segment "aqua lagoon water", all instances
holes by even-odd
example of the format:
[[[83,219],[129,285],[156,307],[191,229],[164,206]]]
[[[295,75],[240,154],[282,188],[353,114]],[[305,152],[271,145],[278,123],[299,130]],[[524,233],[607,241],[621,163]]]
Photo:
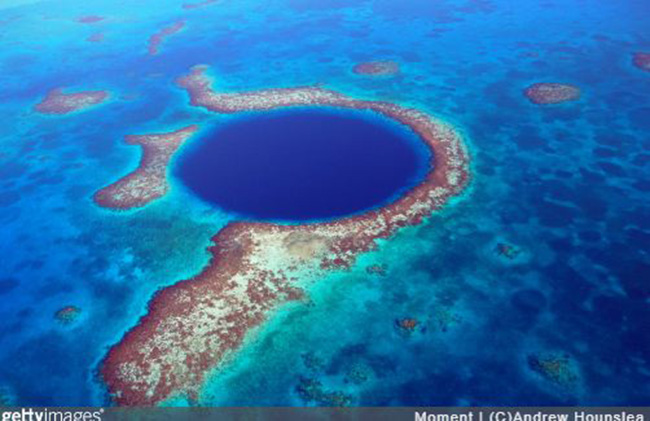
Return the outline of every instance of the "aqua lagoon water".
[[[232,91],[320,84],[358,98],[415,106],[453,123],[469,141],[472,159],[472,187],[465,196],[417,227],[402,230],[347,271],[318,280],[310,294],[312,306],[290,306],[273,317],[229,366],[207,382],[201,403],[207,405],[314,405],[298,393],[302,379],[316,379],[325,391],[340,391],[351,396],[355,405],[461,405],[650,404],[650,286],[650,142],[647,98],[650,76],[631,65],[631,53],[650,50],[648,1],[546,0],[409,0],[268,0],[223,1],[202,9],[183,11],[180,1],[84,2],[67,0],[0,9],[0,116],[0,386],[1,393],[24,405],[83,405],[107,403],[106,389],[95,373],[104,354],[143,314],[154,291],[196,274],[207,263],[211,236],[239,216],[199,198],[177,177],[172,177],[172,192],[139,212],[115,213],[94,206],[91,194],[136,167],[141,152],[124,144],[124,135],[167,131],[196,123],[209,128],[231,121],[193,106],[173,81],[195,64],[211,64],[217,90]],[[29,110],[48,89],[60,86],[82,89],[110,89],[115,95],[110,103],[86,113],[60,118],[38,116]],[[535,82],[574,83],[584,91],[581,101],[550,107],[533,106],[521,94],[522,89]],[[575,363],[576,377],[570,387],[561,387],[533,370],[531,355],[563,355]],[[378,59],[399,61],[402,73],[394,78],[364,78],[350,71],[357,62]],[[155,58],[145,54],[148,36],[181,17],[188,28],[168,39]],[[55,311],[69,303],[84,309],[77,323],[63,327],[52,318]],[[407,337],[394,328],[396,318],[416,317],[423,328]],[[494,254],[496,243],[516,244],[522,255],[511,261]],[[107,20],[89,26],[73,22],[76,16],[107,15]],[[386,264],[385,277],[366,273],[366,266]],[[85,37],[104,31],[105,43],[87,43]],[[365,372],[365,381],[350,381],[352,372]]]

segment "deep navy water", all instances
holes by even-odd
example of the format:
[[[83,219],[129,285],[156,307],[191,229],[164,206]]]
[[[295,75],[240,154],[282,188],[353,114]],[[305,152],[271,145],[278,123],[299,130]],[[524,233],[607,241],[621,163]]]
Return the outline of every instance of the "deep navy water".
[[[429,155],[426,148],[407,128],[396,122],[389,122],[379,117],[371,117],[368,112],[311,110],[259,113],[222,124],[184,150],[179,158],[175,173],[190,190],[206,201],[229,211],[254,219],[297,221],[330,219],[361,212],[381,205],[399,196],[422,180],[429,167]]]
[[[196,64],[208,64],[218,92],[233,92],[320,84],[353,97],[416,107],[452,124],[468,140],[473,178],[467,193],[417,227],[403,229],[346,271],[315,281],[309,305],[291,307],[271,320],[206,386],[200,405],[317,405],[297,392],[303,379],[319,380],[324,391],[347,393],[355,405],[649,405],[650,395],[650,74],[632,66],[632,53],[650,50],[649,0],[223,0],[201,9],[183,10],[181,0],[131,2],[62,0],[10,7],[15,0],[0,1],[0,397],[27,405],[93,405],[107,403],[106,389],[95,373],[107,350],[144,315],[149,298],[159,289],[196,275],[208,262],[211,238],[228,223],[241,217],[198,198],[178,177],[172,175],[170,194],[146,207],[128,212],[111,212],[94,206],[92,193],[138,167],[141,149],[124,144],[125,135],[166,132],[196,123],[207,130],[182,148],[178,161],[218,130],[256,116],[219,116],[189,104],[187,95],[174,82]],[[113,100],[87,112],[63,117],[41,116],[31,110],[49,89],[63,85],[75,90],[110,89]],[[551,107],[531,104],[521,93],[529,84],[541,82],[572,83],[582,90],[581,100]],[[540,374],[530,357],[558,356],[572,362],[573,380],[564,386]],[[395,77],[367,78],[351,72],[357,62],[394,59],[402,70]],[[147,56],[148,37],[178,19],[186,19],[187,28],[165,40],[158,56]],[[65,305],[78,305],[84,312],[75,323],[63,326],[52,315]],[[405,336],[395,328],[396,318],[418,318],[422,329]],[[521,251],[513,260],[495,252],[503,242]],[[91,25],[75,22],[79,15],[103,15],[106,19]],[[371,265],[385,265],[383,276],[366,271]],[[85,41],[95,33],[106,34],[101,44]]]

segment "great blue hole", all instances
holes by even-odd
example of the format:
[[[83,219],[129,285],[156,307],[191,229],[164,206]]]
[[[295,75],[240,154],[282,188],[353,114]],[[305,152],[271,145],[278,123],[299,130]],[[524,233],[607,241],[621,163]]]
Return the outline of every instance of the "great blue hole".
[[[429,168],[431,155],[424,143],[406,126],[370,111],[346,110],[323,108],[300,109],[252,113],[217,121],[213,129],[183,148],[174,166],[174,174],[192,192],[206,202],[246,219],[295,222],[329,220],[360,213],[392,202],[424,179]]]

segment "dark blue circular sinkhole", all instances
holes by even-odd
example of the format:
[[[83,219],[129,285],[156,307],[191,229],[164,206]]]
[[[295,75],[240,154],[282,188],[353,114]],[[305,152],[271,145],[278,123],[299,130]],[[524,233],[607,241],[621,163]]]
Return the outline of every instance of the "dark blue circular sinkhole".
[[[190,190],[206,202],[249,219],[281,221],[307,221],[332,219],[362,212],[389,203],[423,180],[430,166],[430,151],[408,127],[368,111],[331,109],[327,108],[301,109],[252,113],[231,118],[183,149],[174,166],[174,173]]]

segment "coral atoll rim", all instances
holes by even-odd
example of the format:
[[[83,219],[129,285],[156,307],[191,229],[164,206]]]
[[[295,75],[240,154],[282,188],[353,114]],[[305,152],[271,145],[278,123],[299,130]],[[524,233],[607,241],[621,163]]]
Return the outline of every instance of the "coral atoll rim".
[[[159,291],[150,301],[147,314],[110,350],[101,367],[101,373],[116,403],[123,405],[155,405],[179,393],[196,399],[207,374],[216,369],[244,343],[250,330],[260,325],[272,315],[282,303],[304,299],[307,279],[316,279],[330,270],[349,267],[359,254],[375,247],[375,240],[390,236],[403,226],[416,225],[463,190],[469,179],[469,158],[463,140],[452,127],[415,108],[406,108],[392,103],[358,100],[334,91],[316,87],[301,87],[223,94],[213,91],[212,82],[206,75],[207,66],[197,66],[187,75],[178,80],[178,84],[189,93],[191,104],[218,113],[261,111],[294,106],[326,106],[370,110],[397,121],[411,128],[433,152],[431,169],[423,181],[395,202],[363,214],[334,221],[293,226],[245,222],[230,223],[213,237],[214,244],[209,250],[212,256],[206,267],[196,276]]]

